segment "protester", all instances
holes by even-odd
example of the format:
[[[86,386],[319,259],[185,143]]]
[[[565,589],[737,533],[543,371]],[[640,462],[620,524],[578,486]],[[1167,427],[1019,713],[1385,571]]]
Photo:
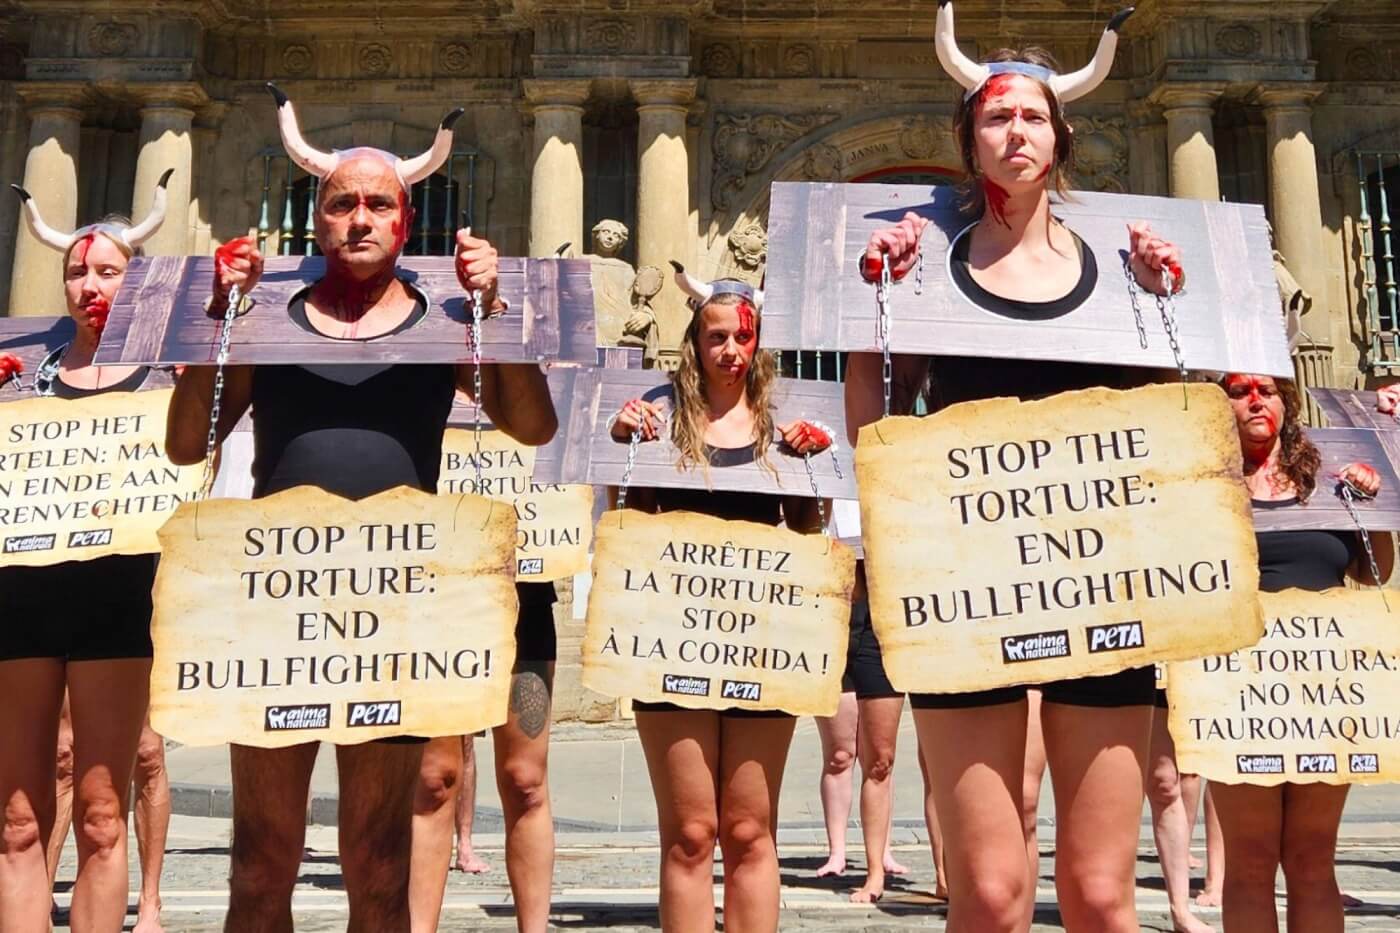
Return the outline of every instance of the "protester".
[[[1190,846],[1195,805],[1199,796],[1191,796],[1188,810],[1186,784],[1191,776],[1179,774],[1176,759],[1175,744],[1169,731],[1167,720],[1168,706],[1165,690],[1156,689],[1150,751],[1147,795],[1152,816],[1154,838],[1167,895],[1173,928],[1178,933],[1213,933],[1213,928],[1191,914],[1190,877]]]
[[[346,364],[333,366],[237,366],[226,369],[218,433],[221,439],[251,406],[254,438],[254,499],[305,483],[353,500],[404,485],[428,492],[436,491],[444,434],[455,390],[474,391],[471,365]],[[437,170],[451,150],[453,113],[442,122],[431,150],[409,160],[367,147],[324,153],[303,141],[290,101],[273,87],[284,144],[293,160],[320,179],[313,215],[316,243],[326,262],[325,277],[294,298],[287,312],[297,327],[329,340],[363,341],[404,330],[429,313],[424,298],[394,269],[412,226],[411,185]],[[349,902],[349,930],[407,932],[412,803],[422,758],[422,741],[409,737],[338,747],[340,861]],[[292,895],[304,841],[304,804],[318,742],[277,749],[231,746],[234,824],[227,930],[241,932],[290,928]],[[557,426],[543,373],[536,364],[482,366],[479,402],[496,427],[525,444],[547,443]],[[204,454],[215,381],[213,367],[189,367],[180,378],[171,405],[166,448],[177,463],[197,462]],[[263,260],[252,242],[244,238],[218,250],[210,313],[223,316],[235,285],[254,301]],[[487,241],[458,231],[455,263],[462,288],[479,294],[488,312],[499,313],[496,251]]]

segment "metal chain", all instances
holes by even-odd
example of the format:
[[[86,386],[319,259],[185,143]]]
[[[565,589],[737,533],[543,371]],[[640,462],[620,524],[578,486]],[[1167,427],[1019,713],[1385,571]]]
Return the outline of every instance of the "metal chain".
[[[230,290],[221,327],[219,347],[216,358],[216,371],[202,477],[200,487],[199,500],[207,499],[212,489],[214,478],[215,451],[218,445],[218,425],[221,414],[222,395],[225,383],[225,369],[228,358],[232,325],[242,300],[242,290],[235,284]]]
[[[619,511],[625,508],[626,497],[631,476],[634,468],[636,455],[640,444],[641,434],[640,428],[633,430],[629,443],[625,467],[618,493],[617,507]]]
[[[918,253],[916,270],[915,271],[915,279],[914,294],[918,296],[923,294],[924,258],[924,254],[920,245]]]
[[[480,290],[472,290],[471,295],[472,316],[471,335],[473,370],[473,426],[475,453],[474,460],[475,470],[476,492],[480,495],[482,487],[482,468],[481,445],[482,431],[481,416],[482,375],[481,346],[483,311],[483,305]]]
[[[1175,304],[1175,294],[1173,290],[1174,280],[1171,272],[1164,267],[1161,271],[1161,278],[1165,296],[1159,295],[1155,296],[1157,306],[1182,382],[1188,380],[1187,369],[1180,343]]]
[[[1141,349],[1148,349],[1148,339],[1139,298],[1139,288],[1131,268],[1131,263],[1129,259],[1124,259],[1123,270],[1128,283],[1128,290]]]
[[[820,527],[823,533],[830,535],[823,499],[820,493],[812,463],[812,453],[809,451],[803,455],[805,467],[810,486],[818,508]]]
[[[1378,566],[1369,537],[1369,533],[1355,508],[1355,497],[1359,491],[1355,491],[1349,482],[1343,481],[1339,483],[1341,499],[1349,515],[1360,533],[1361,539],[1368,561],[1373,580],[1380,592],[1383,603],[1388,611],[1388,603]]]
[[[890,258],[888,252],[881,255],[881,267],[880,278],[876,291],[877,309],[877,338],[880,342],[883,358],[882,372],[884,417],[889,417],[891,410],[892,376],[891,343],[891,316],[890,309],[892,282]]]

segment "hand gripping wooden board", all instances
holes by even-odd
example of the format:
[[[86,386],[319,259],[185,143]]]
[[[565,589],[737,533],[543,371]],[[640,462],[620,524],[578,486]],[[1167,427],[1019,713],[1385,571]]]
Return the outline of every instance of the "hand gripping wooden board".
[[[878,351],[875,287],[862,279],[857,265],[871,232],[897,223],[909,210],[931,220],[922,237],[924,262],[920,295],[914,272],[891,289],[891,347],[895,352],[1117,364],[1177,368],[1153,295],[1139,296],[1147,347],[1142,347],[1123,267],[1130,221],[1147,220],[1161,236],[1182,246],[1188,285],[1174,303],[1187,368],[1292,376],[1265,217],[1261,206],[1078,191],[1053,210],[1095,255],[1098,280],[1089,298],[1077,308],[1050,320],[1013,319],[977,307],[954,286],[947,261],[953,240],[968,226],[952,187],[781,182],[772,186],[763,340],[770,348],[855,351]]]
[[[428,314],[404,332],[364,341],[337,340],[314,333],[294,324],[286,310],[291,299],[324,276],[325,260],[321,257],[268,257],[263,277],[251,294],[256,304],[232,324],[230,364],[347,363],[365,362],[464,363],[474,359],[467,337],[471,318],[469,299],[457,280],[452,257],[401,257],[397,274],[427,298]],[[115,302],[95,358],[99,364],[172,363],[210,364],[216,359],[222,321],[204,311],[214,272],[213,257],[133,258]],[[559,359],[591,365],[596,359],[593,301],[589,263],[584,260],[501,258],[499,295],[508,302],[508,310],[484,322],[481,355],[484,362],[530,362]]]

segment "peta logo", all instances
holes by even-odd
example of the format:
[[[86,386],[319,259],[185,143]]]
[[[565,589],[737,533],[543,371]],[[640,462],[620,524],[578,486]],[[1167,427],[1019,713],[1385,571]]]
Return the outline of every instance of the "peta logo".
[[[95,546],[106,546],[112,543],[112,529],[104,529],[81,531],[74,531],[69,534],[68,543],[68,548],[75,548]]]
[[[539,575],[543,573],[543,558],[523,558],[518,560],[517,569],[517,576]]]
[[[347,705],[347,727],[388,726],[401,724],[401,701],[368,702],[352,702]]]
[[[1284,774],[1284,759],[1282,755],[1264,755],[1236,755],[1237,773],[1242,774]]]
[[[1087,627],[1088,652],[1095,653],[1144,647],[1144,637],[1141,620],[1136,620],[1125,623]]]
[[[1060,630],[1033,634],[1006,636],[1001,639],[1002,655],[1005,664],[1067,657],[1071,655],[1068,630]]]
[[[1296,769],[1299,774],[1337,774],[1337,759],[1335,754],[1326,753],[1318,754],[1297,754],[1296,759]]]
[[[684,675],[677,675],[665,674],[662,679],[662,691],[667,693],[691,696],[708,696],[710,692],[710,679]]]
[[[722,684],[721,698],[754,701],[760,700],[761,694],[761,684],[754,682],[749,682],[725,680]]]
[[[293,706],[270,706],[265,709],[265,731],[285,731],[323,729],[330,727],[330,704],[305,704]]]
[[[3,546],[3,553],[10,554],[52,550],[55,544],[56,534],[41,534],[39,535],[27,535],[13,536],[5,538]]]
[[[1349,755],[1349,772],[1355,774],[1376,774],[1380,772],[1378,755],[1371,753],[1354,753]]]

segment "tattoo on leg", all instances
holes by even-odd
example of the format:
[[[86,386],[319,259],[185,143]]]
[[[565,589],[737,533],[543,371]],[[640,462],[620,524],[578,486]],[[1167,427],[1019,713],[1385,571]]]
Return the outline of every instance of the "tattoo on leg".
[[[549,685],[540,673],[530,670],[523,670],[513,675],[509,705],[516,715],[521,731],[530,739],[538,738],[550,720],[551,696]]]

